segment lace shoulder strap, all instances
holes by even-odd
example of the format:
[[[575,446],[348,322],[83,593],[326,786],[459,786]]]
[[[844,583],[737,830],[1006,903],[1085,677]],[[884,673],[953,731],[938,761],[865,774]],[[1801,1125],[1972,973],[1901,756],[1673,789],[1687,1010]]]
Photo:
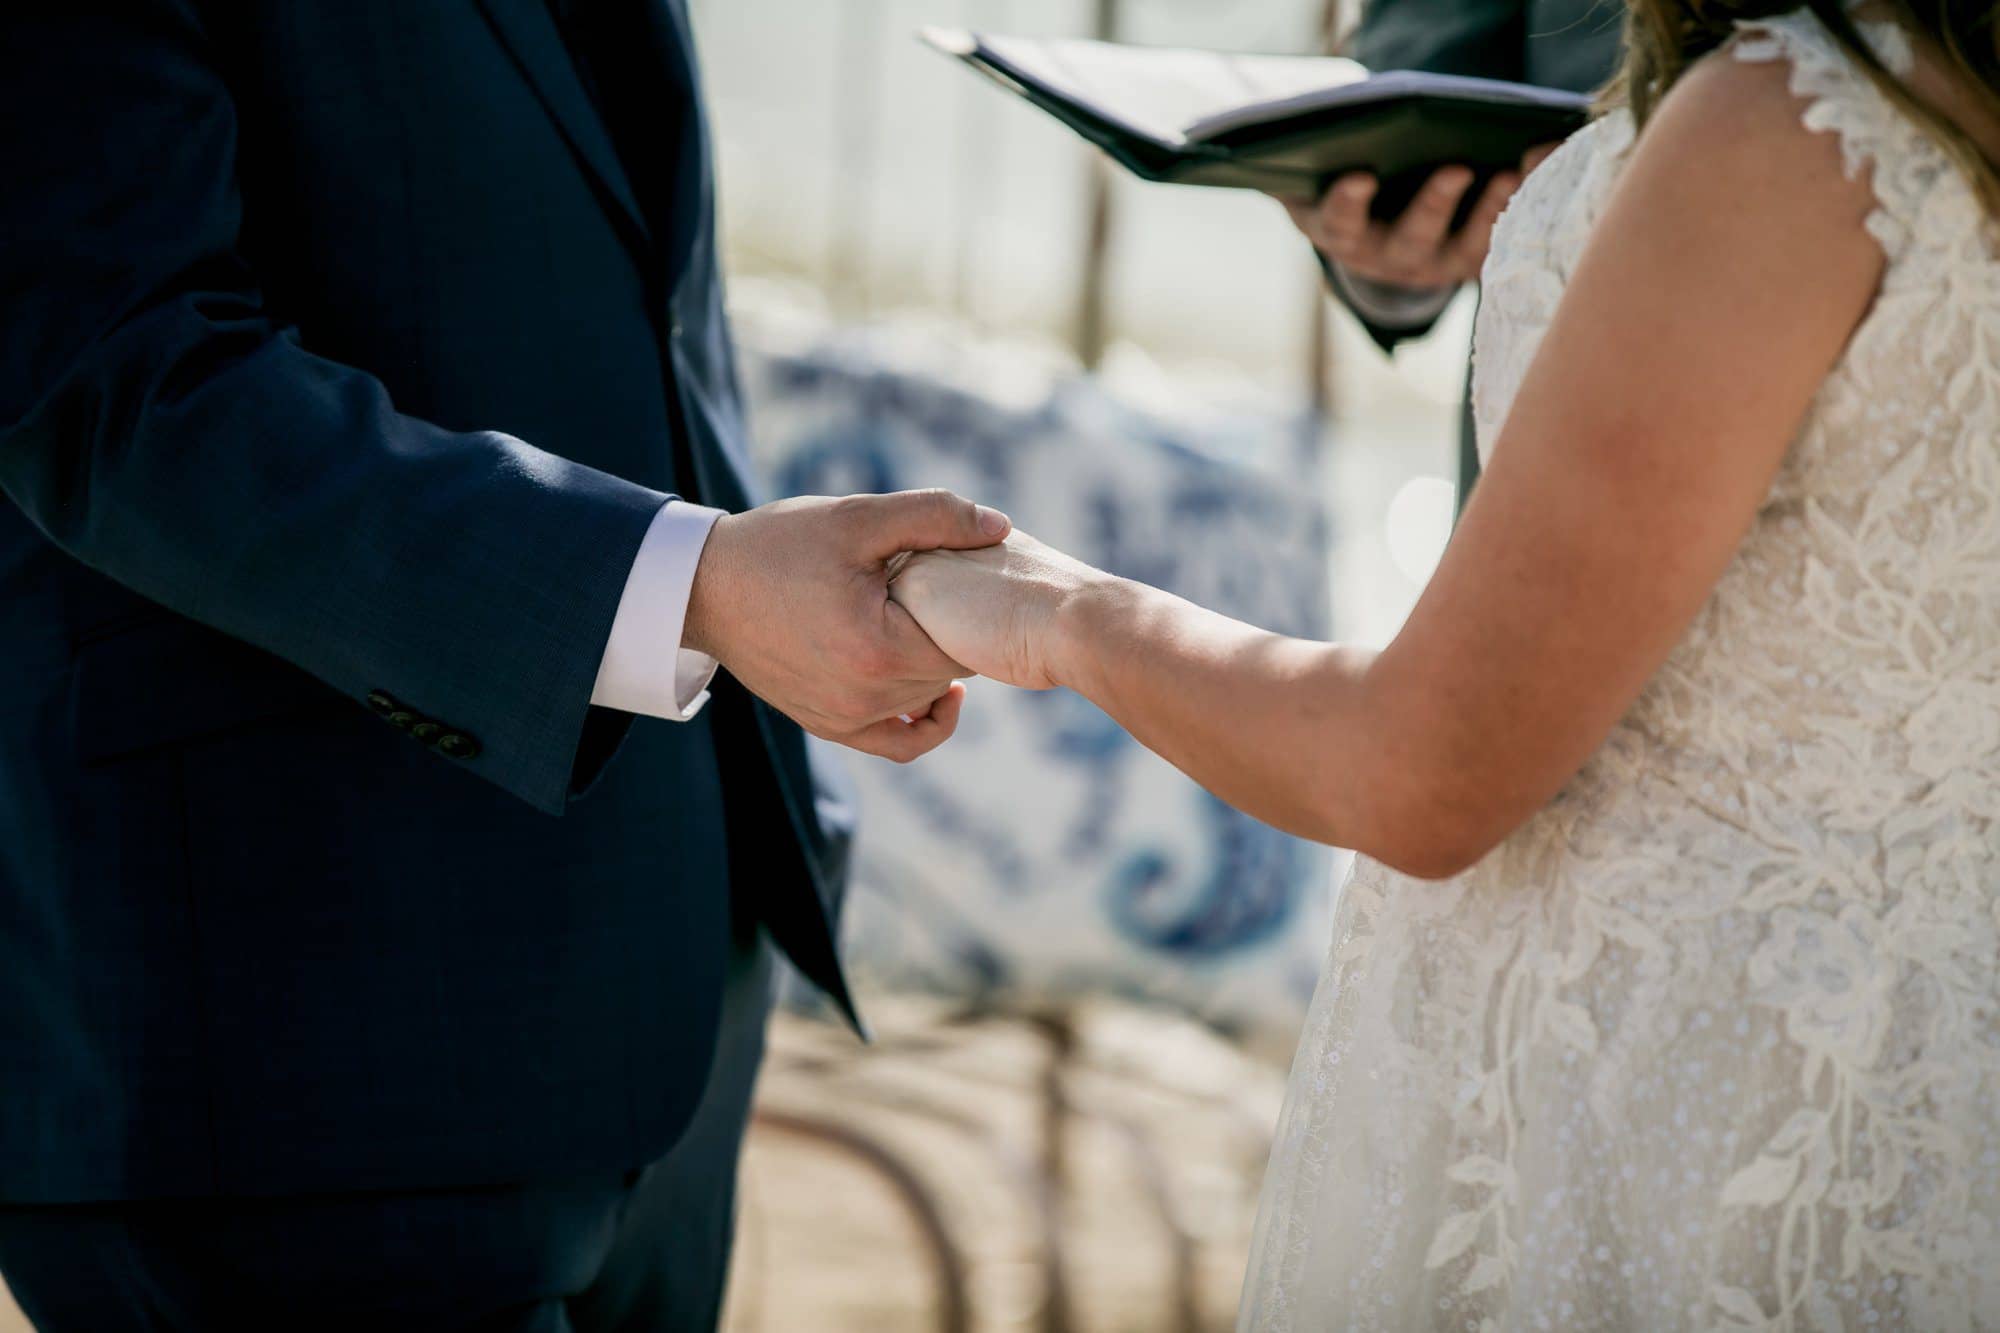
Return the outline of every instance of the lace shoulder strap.
[[[1896,106],[1817,17],[1803,9],[1772,17],[1740,21],[1729,51],[1746,62],[1786,61],[1791,65],[1790,88],[1807,106],[1801,118],[1809,130],[1836,134],[1850,177],[1869,171],[1878,206],[1868,226],[1892,262],[1927,235],[1977,236],[1985,226],[1984,211],[1970,183],[1931,133]],[[1914,52],[1904,31],[1891,22],[1857,22],[1857,27],[1886,67],[1901,77],[1914,67]]]

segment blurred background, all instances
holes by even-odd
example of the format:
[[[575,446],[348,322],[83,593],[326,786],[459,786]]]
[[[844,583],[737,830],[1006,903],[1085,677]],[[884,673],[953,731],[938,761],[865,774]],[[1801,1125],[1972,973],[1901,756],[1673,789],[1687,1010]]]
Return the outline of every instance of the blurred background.
[[[1019,526],[1096,563],[1256,623],[1299,634],[1386,642],[1407,614],[1447,535],[1470,304],[1392,362],[1323,293],[1317,264],[1276,203],[1252,194],[1147,185],[1115,172],[1061,127],[914,40],[923,25],[1265,52],[1322,53],[1338,44],[1354,5],[1297,0],[694,0],[720,149],[729,266],[757,452],[777,491],[820,494],[943,484],[1007,510]],[[1078,698],[974,684],[958,738],[914,766],[853,762],[865,817],[847,937],[877,1042],[867,1049],[807,1011],[779,1020],[745,1166],[744,1220],[728,1315],[730,1330],[1202,1330],[1230,1328],[1262,1170],[1294,1040],[1323,955],[1342,856],[1280,835],[1211,799]]]
[[[721,153],[722,213],[756,449],[775,491],[825,493],[945,485],[1007,510],[1019,526],[1088,560],[1261,625],[1300,634],[1384,643],[1398,628],[1444,544],[1470,311],[1463,298],[1434,336],[1387,359],[1324,294],[1312,255],[1274,202],[1242,192],[1149,186],[1113,173],[1066,131],[913,39],[922,25],[1267,52],[1329,51],[1354,15],[1337,0],[693,0]],[[958,738],[910,768],[855,759],[864,823],[847,935],[876,1044],[863,1048],[800,995],[778,1021],[745,1163],[742,1225],[727,1317],[730,1333],[1228,1329],[1290,1050],[1323,955],[1342,856],[1280,835],[1210,798],[1073,695],[1020,694],[975,681]]]

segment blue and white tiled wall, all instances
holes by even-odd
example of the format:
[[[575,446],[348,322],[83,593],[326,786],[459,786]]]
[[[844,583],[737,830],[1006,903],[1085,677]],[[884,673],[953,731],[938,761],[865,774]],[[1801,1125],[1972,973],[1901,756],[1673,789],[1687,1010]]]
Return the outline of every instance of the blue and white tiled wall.
[[[1139,745],[1092,705],[1068,692],[1027,693],[976,680],[957,738],[910,767],[859,758],[851,762],[864,816],[847,937],[859,970],[875,984],[921,985],[1007,1007],[1034,1008],[1105,991],[1153,998],[1222,1025],[1284,1042],[1297,1026],[1327,944],[1330,898],[1341,855],[1285,836],[1219,802]],[[753,318],[743,319],[744,376],[759,461],[777,494],[833,494],[944,485],[1008,511],[1020,527],[1091,562],[1264,627],[1323,637],[1328,623],[1326,515],[1293,420],[1249,415],[1187,423],[1127,406],[1081,375],[1039,369],[1017,353],[955,338]]]

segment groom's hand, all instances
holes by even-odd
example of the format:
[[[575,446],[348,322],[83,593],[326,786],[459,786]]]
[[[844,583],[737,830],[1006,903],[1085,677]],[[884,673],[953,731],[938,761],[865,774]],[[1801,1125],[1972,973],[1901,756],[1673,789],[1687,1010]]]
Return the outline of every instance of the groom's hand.
[[[809,497],[782,501],[719,519],[702,554],[689,603],[682,644],[715,657],[750,690],[818,736],[904,763],[947,740],[955,727],[963,691],[953,681],[971,673],[940,650],[887,592],[887,563],[904,550],[972,549],[995,544],[1011,530],[1006,516],[941,490],[835,498]]]

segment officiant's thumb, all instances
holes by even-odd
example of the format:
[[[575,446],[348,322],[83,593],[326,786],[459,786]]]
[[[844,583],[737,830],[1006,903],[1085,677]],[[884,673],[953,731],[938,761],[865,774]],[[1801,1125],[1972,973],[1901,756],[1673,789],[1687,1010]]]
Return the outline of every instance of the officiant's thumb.
[[[972,549],[993,545],[1006,537],[1011,528],[1010,520],[1001,512],[969,501],[945,489],[900,492],[867,498],[866,526],[869,557],[880,560],[905,550]]]

